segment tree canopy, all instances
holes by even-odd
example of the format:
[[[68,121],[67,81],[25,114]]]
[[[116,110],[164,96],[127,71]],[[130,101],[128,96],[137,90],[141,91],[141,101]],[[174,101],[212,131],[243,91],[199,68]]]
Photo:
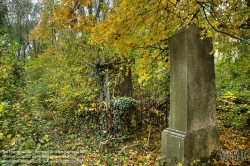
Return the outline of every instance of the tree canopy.
[[[140,76],[139,81],[150,80],[151,76],[144,71],[149,71],[155,63],[161,68],[168,68],[168,65],[164,62],[168,61],[168,38],[179,28],[186,27],[193,22],[203,29],[201,33],[201,39],[208,37],[213,37],[214,50],[210,53],[215,53],[215,50],[223,52],[226,52],[236,48],[238,44],[242,45],[246,50],[250,50],[250,40],[249,36],[250,32],[250,2],[242,0],[231,0],[227,1],[217,0],[190,0],[186,1],[182,0],[136,0],[132,1],[126,0],[90,0],[86,1],[72,0],[61,0],[50,4],[50,18],[49,22],[54,26],[62,28],[68,28],[77,33],[88,36],[88,43],[97,45],[101,49],[114,47],[117,51],[116,56],[121,58],[136,59],[137,72]],[[157,77],[161,78],[163,76],[159,75]]]
[[[191,23],[195,23],[200,27],[204,29],[202,35],[215,38],[215,44],[217,39],[221,39],[232,42],[232,40],[236,42],[239,41],[249,46],[250,12],[250,4],[248,1],[240,0],[231,0],[227,1],[217,0],[190,0],[186,1],[180,0],[159,0],[137,0],[133,1],[123,0],[107,0],[97,1],[61,0],[55,8],[51,22],[58,22],[62,26],[67,26],[77,31],[82,32],[86,29],[92,31],[92,41],[97,43],[106,45],[110,43],[119,48],[123,52],[140,48],[144,49],[155,48],[162,50],[166,49],[161,45],[166,45],[168,37],[172,35],[179,28],[188,26]],[[97,4],[97,8],[93,7]]]

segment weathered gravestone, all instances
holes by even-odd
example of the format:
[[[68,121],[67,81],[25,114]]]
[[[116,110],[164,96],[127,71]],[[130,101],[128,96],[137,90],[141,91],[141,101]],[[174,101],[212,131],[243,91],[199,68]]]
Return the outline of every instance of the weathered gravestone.
[[[121,84],[119,89],[120,89],[121,96],[132,97],[133,95],[133,91],[132,87],[133,87],[132,79],[132,75],[131,68],[127,68],[129,69],[124,70],[122,74],[123,75],[123,79],[124,79],[122,83]]]
[[[173,162],[186,164],[201,157],[210,156],[212,151],[219,148],[219,132],[216,123],[216,100],[215,83],[214,60],[213,56],[209,54],[212,49],[211,37],[204,40],[200,40],[200,30],[194,23],[187,28],[179,30],[169,39],[170,57],[170,112],[169,127],[162,132],[162,151],[167,160],[170,160],[173,165]]]
[[[100,96],[102,102],[103,100],[106,104],[110,104],[110,93],[108,85],[109,80],[108,73],[103,72],[105,73],[102,77],[103,85],[100,86],[102,86],[101,89]],[[105,66],[105,58],[103,58],[100,63],[101,66]]]

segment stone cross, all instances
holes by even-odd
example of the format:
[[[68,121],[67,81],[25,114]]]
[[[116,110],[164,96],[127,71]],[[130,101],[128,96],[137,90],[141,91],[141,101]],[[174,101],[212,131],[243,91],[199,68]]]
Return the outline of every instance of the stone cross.
[[[210,156],[213,150],[218,150],[219,146],[219,132],[216,123],[216,100],[215,83],[214,60],[214,56],[209,54],[212,49],[212,41],[210,37],[204,40],[200,40],[200,29],[195,24],[191,24],[189,27],[178,30],[169,40],[170,56],[170,112],[169,127],[162,132],[162,150],[163,156],[173,164],[174,162],[186,164],[201,157]]]

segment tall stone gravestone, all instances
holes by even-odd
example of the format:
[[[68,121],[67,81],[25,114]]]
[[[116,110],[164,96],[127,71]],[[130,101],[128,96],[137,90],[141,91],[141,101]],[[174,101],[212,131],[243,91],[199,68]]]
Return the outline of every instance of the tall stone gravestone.
[[[219,148],[219,132],[216,123],[216,100],[215,83],[214,60],[213,56],[209,54],[212,49],[212,42],[210,37],[204,40],[200,40],[200,30],[194,23],[187,28],[180,29],[169,39],[170,57],[170,112],[169,127],[162,132],[162,148],[163,156],[173,164],[173,162],[186,164],[203,156],[210,156],[212,151]]]

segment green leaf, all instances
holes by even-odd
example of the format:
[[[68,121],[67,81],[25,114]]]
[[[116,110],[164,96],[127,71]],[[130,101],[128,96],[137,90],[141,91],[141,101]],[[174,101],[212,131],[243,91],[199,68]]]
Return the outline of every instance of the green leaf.
[[[0,111],[1,113],[3,109],[3,105],[0,104]]]
[[[8,65],[6,67],[7,70],[14,70],[14,68],[12,66]]]

